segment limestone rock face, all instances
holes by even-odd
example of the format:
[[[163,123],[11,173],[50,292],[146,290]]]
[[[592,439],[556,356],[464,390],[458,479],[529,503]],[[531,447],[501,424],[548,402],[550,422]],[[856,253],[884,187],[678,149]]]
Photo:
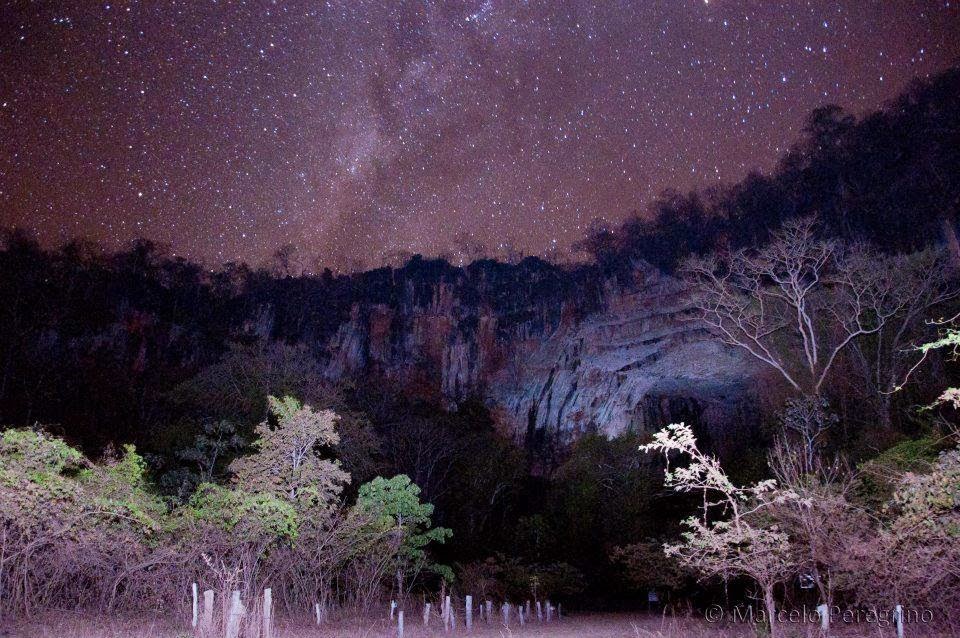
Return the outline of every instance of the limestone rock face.
[[[562,327],[528,352],[518,351],[516,359],[498,373],[490,385],[491,400],[515,433],[551,432],[562,442],[583,433],[596,431],[613,437],[626,431],[652,431],[672,421],[701,421],[715,427],[737,418],[756,368],[743,354],[713,338],[692,316],[688,294],[677,281],[647,270],[635,290],[609,290],[602,310],[575,325]]]
[[[629,430],[653,430],[675,420],[696,420],[718,427],[737,417],[757,368],[743,354],[711,337],[691,315],[689,296],[678,281],[641,264],[626,284],[610,279],[563,281],[564,274],[542,265],[526,264],[527,271],[504,271],[501,264],[452,270],[440,276],[409,278],[393,283],[394,291],[387,302],[356,301],[322,348],[326,376],[333,380],[362,375],[377,375],[408,390],[434,397],[451,406],[473,395],[487,402],[503,428],[520,439],[545,432],[565,443],[588,431],[614,436]]]

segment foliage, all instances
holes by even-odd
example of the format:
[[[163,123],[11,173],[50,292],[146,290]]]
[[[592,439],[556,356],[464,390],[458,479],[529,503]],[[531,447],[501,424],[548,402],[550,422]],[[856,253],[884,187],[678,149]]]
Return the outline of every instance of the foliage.
[[[643,592],[652,589],[674,591],[683,589],[689,582],[693,575],[684,565],[665,554],[663,542],[652,539],[613,548],[609,559],[622,568],[627,579],[634,587]]]
[[[443,542],[453,534],[448,528],[431,528],[431,518],[434,508],[432,504],[419,502],[420,488],[404,475],[400,475],[387,479],[379,477],[361,486],[357,499],[357,509],[377,515],[374,523],[385,529],[404,529],[404,545],[406,550],[418,556],[422,555],[422,548],[431,542]]]
[[[583,592],[586,585],[584,575],[579,569],[565,562],[529,563],[515,556],[509,556],[501,553],[484,560],[458,565],[459,582],[464,591],[476,592],[483,598],[500,598],[510,600],[541,599],[551,599],[555,602],[573,597]]]
[[[246,445],[246,439],[238,434],[236,427],[232,422],[222,419],[205,421],[190,446],[178,450],[174,456],[185,465],[166,472],[161,478],[161,485],[173,490],[181,501],[201,484],[213,482],[223,476],[229,461],[237,455]]]
[[[170,565],[177,562],[165,542],[169,539],[170,525],[167,507],[152,491],[145,475],[146,464],[132,446],[125,446],[121,453],[96,466],[62,441],[36,430],[6,430],[0,437],[0,611],[29,611],[55,600],[76,599],[109,608],[119,599],[132,600],[152,591]]]
[[[271,396],[268,399],[271,416],[276,422],[264,421],[256,429],[257,438],[252,445],[254,453],[237,459],[230,466],[237,483],[246,490],[266,493],[295,502],[306,502],[322,505],[331,504],[349,480],[349,476],[341,470],[337,461],[324,458],[321,454],[323,447],[332,447],[340,441],[335,428],[336,416],[332,411],[317,412],[290,396],[279,399]]]
[[[216,527],[229,534],[232,539],[240,543],[254,543],[268,545],[274,541],[292,541],[297,537],[298,522],[295,510],[290,503],[268,493],[252,493],[210,484],[201,484],[186,506],[185,513],[198,522]]]
[[[883,505],[891,500],[901,477],[907,472],[918,473],[928,472],[936,461],[941,444],[932,438],[925,437],[918,439],[911,439],[903,441],[885,450],[873,458],[860,464],[855,491],[857,499],[872,510],[880,512]]]
[[[389,479],[378,477],[360,487],[356,507],[359,512],[373,516],[373,524],[382,531],[389,533],[391,549],[396,563],[398,586],[403,589],[402,575],[416,575],[423,567],[428,567],[448,580],[452,578],[452,570],[446,566],[427,563],[426,547],[432,542],[443,543],[453,534],[449,528],[431,527],[431,517],[434,509],[432,504],[419,502],[420,488],[404,475],[398,475]]]

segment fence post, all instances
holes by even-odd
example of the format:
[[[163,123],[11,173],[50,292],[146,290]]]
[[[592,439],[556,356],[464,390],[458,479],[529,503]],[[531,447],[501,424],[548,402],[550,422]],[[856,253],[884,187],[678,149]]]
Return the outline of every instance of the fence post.
[[[826,636],[829,632],[829,626],[830,622],[828,606],[825,604],[820,604],[816,608],[820,623],[821,632]]]
[[[389,618],[391,622],[394,620],[394,616],[397,605],[396,601],[391,599],[390,603],[389,614]]]
[[[265,588],[263,593],[262,610],[262,638],[272,638],[272,588]]]
[[[538,599],[535,604],[536,608],[536,613],[538,622],[542,622],[543,620],[542,607],[541,603]]]
[[[518,618],[519,623],[522,628],[525,624],[524,613],[524,608],[522,604],[518,604],[517,608]]]
[[[904,633],[903,610],[902,605],[896,604],[894,611],[894,623],[896,628],[897,638],[904,638]]]
[[[546,618],[547,622],[551,622],[552,620],[552,616],[553,608],[549,600],[548,599],[545,603],[546,607]]]
[[[243,605],[240,598],[241,594],[240,590],[233,590],[226,627],[226,638],[238,638],[241,626],[241,621],[243,614]]]
[[[486,610],[486,622],[489,624],[492,620],[492,601],[488,600],[485,602]]]
[[[425,603],[424,607],[423,616],[423,623],[424,627],[428,627],[429,623],[431,608],[431,603]]]
[[[401,609],[397,615],[397,623],[398,621],[397,629],[397,634],[398,638],[403,638],[404,632],[404,613]]]
[[[451,602],[451,598],[448,594],[444,599],[444,609],[443,613],[444,621],[444,627],[445,631],[449,631],[452,627],[453,623]]]
[[[465,595],[465,622],[467,631],[472,631],[472,615],[473,611],[472,609],[473,599],[472,595]]]
[[[191,627],[196,630],[198,623],[198,615],[199,611],[198,600],[198,586],[196,582],[194,582],[191,587],[192,599],[192,616]]]
[[[203,614],[201,628],[201,633],[206,636],[210,636],[213,631],[213,619],[214,597],[215,595],[213,590],[204,590],[204,597]]]
[[[501,609],[504,627],[509,627],[509,623],[510,605],[509,603],[504,603]]]

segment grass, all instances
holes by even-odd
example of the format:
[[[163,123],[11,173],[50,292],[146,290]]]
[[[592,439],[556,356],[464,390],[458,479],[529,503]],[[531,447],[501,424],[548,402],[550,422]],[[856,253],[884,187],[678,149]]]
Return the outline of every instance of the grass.
[[[425,638],[447,636],[475,636],[479,638],[709,638],[752,638],[766,634],[753,626],[708,624],[701,619],[689,619],[642,614],[589,614],[567,617],[561,621],[547,624],[527,623],[523,628],[515,625],[508,628],[499,623],[476,623],[469,635],[461,624],[451,633],[446,633],[438,619],[433,619],[429,628],[423,628],[419,615],[411,614],[406,621],[404,638]],[[85,614],[60,612],[46,614],[29,622],[8,626],[0,625],[0,635],[4,638],[192,638],[193,634],[183,622],[175,622],[170,619],[124,618],[105,619]],[[301,624],[279,623],[274,634],[274,638],[393,638],[397,636],[396,626],[386,619],[355,618],[331,623],[322,628]],[[894,628],[868,625],[856,627],[838,627],[833,635],[843,638],[873,637],[882,638],[895,636]],[[784,634],[790,638],[813,638],[819,635],[817,627],[812,625],[784,626]],[[934,632],[928,628],[910,627],[909,636],[929,638],[953,635],[949,632]]]

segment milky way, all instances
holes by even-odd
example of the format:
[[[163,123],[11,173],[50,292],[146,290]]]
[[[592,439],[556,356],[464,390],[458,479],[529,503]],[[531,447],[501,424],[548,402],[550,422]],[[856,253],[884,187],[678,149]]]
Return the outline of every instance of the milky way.
[[[910,80],[939,71],[960,58],[960,9],[957,2],[890,0],[797,1],[671,0],[639,2],[364,2],[168,0],[58,3],[4,2],[0,11],[0,224],[28,228],[50,245],[81,235],[115,248],[141,236],[170,243],[174,251],[213,264],[237,258],[257,263],[280,245],[295,244],[306,262],[342,267],[379,264],[402,253],[451,254],[457,259],[480,246],[491,252],[554,253],[580,238],[593,217],[618,221],[668,187],[684,189],[737,180],[752,169],[768,170],[800,133],[806,113],[823,103],[837,103],[856,113],[879,107]]]

